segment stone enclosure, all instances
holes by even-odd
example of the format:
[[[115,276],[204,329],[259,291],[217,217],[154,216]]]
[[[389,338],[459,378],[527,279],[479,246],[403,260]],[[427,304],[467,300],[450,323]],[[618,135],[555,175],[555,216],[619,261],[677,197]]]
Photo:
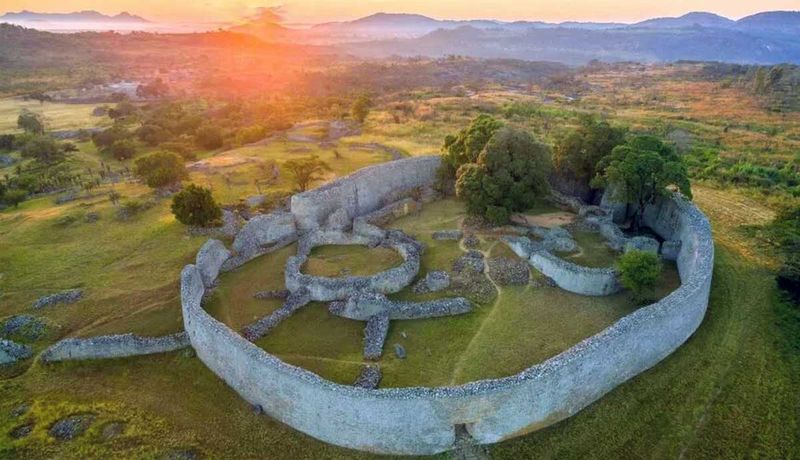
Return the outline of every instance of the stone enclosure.
[[[373,166],[309,192],[293,196],[290,212],[252,219],[237,236],[231,251],[213,240],[201,249],[196,264],[186,266],[181,273],[181,299],[186,333],[199,358],[244,399],[276,419],[325,442],[376,453],[417,455],[438,453],[454,448],[457,433],[464,433],[478,444],[497,442],[551,425],[576,413],[618,385],[658,363],[688,339],[702,321],[708,302],[714,255],[709,222],[695,206],[677,195],[648,208],[644,222],[665,240],[659,249],[663,257],[676,260],[682,286],[660,301],[637,310],[602,331],[554,357],[510,377],[478,381],[454,387],[375,389],[380,376],[378,366],[366,366],[355,386],[332,383],[306,370],[284,363],[208,314],[200,304],[220,271],[232,270],[253,258],[299,239],[298,255],[289,260],[286,271],[287,304],[260,322],[265,326],[251,332],[258,337],[309,301],[332,301],[330,312],[365,322],[365,358],[379,358],[390,318],[430,317],[468,313],[471,305],[462,298],[415,304],[389,301],[384,295],[406,287],[418,276],[420,245],[403,232],[385,231],[373,225],[409,206],[408,198],[433,184],[439,157],[419,157]],[[383,245],[397,250],[405,260],[401,265],[370,277],[315,278],[300,271],[312,247],[323,244]],[[550,247],[518,237],[507,237],[506,244],[563,289],[586,295],[606,295],[619,290],[613,270],[581,268],[554,255]],[[630,244],[652,244],[627,240],[612,221],[619,215],[611,206],[590,207],[564,197],[565,203],[620,251]],[[463,235],[442,233],[436,238],[457,240]]]

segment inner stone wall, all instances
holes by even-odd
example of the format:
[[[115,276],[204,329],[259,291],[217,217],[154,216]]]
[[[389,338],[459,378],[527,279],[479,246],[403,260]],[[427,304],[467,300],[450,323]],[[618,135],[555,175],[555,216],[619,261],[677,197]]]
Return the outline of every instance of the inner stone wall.
[[[678,289],[657,303],[644,307],[621,319],[603,331],[548,360],[511,377],[480,381],[453,387],[385,389],[366,389],[332,383],[306,370],[286,364],[250,342],[210,316],[200,305],[205,289],[200,273],[194,265],[186,266],[181,276],[181,297],[186,332],[199,358],[242,397],[276,419],[325,442],[356,449],[387,454],[433,454],[454,448],[456,426],[462,426],[477,443],[492,443],[546,427],[579,411],[618,385],[656,364],[687,340],[701,323],[707,307],[713,266],[714,250],[709,223],[694,205],[676,196],[647,210],[645,222],[664,237],[683,241],[677,263],[683,283]],[[344,177],[333,190],[334,203],[330,205],[299,200],[297,209],[309,225],[319,225],[327,213],[347,202],[353,204],[352,211],[370,212],[372,203],[361,208],[343,195],[345,191],[353,191],[349,198],[358,197],[357,186]],[[397,166],[390,163],[369,168],[376,178],[383,175],[377,168],[394,171]],[[419,163],[428,164],[433,175],[439,159]]]
[[[291,198],[291,211],[296,219],[298,230],[303,233],[320,228],[330,214],[340,208],[346,210],[350,218],[362,216],[377,210],[388,204],[387,200],[391,201],[401,192],[432,185],[435,179],[440,160],[439,155],[409,158],[364,168],[349,176],[337,180],[313,190],[295,195]]]

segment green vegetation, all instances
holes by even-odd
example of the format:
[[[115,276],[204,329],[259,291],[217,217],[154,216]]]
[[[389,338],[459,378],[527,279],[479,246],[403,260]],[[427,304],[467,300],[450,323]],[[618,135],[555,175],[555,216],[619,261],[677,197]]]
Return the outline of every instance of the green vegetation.
[[[40,135],[44,134],[45,128],[44,123],[40,115],[37,114],[24,109],[17,118],[17,126],[25,132],[36,135]]]
[[[173,196],[171,208],[172,212],[177,220],[185,225],[196,227],[208,227],[221,225],[222,211],[220,207],[214,199],[210,190],[190,183],[188,186]]]
[[[457,195],[466,201],[468,212],[473,215],[485,217],[489,222],[496,224],[507,223],[512,212],[526,210],[529,204],[549,191],[548,177],[551,170],[550,148],[538,142],[527,132],[510,128],[503,128],[495,132],[478,157],[476,162],[462,165],[457,171],[456,190]]]
[[[302,270],[306,274],[317,276],[337,277],[342,276],[369,276],[396,266],[402,263],[402,259],[397,252],[389,248],[368,248],[364,246],[352,245],[329,245],[318,247],[313,249]]]
[[[626,128],[612,127],[607,121],[599,121],[589,116],[582,116],[578,127],[562,136],[555,145],[553,161],[557,172],[573,177],[584,183],[588,183],[597,173],[597,164],[604,158],[611,154],[613,149],[624,142]]]
[[[600,173],[592,183],[613,192],[613,198],[620,202],[635,205],[636,209],[634,216],[634,232],[640,228],[645,207],[650,204],[654,204],[658,198],[668,196],[669,192],[667,187],[674,186],[687,197],[691,199],[692,195],[687,171],[680,158],[672,148],[656,138],[648,136],[638,136],[630,139],[623,145],[615,147],[610,155],[602,159],[598,165]]]
[[[158,152],[136,159],[134,167],[134,173],[145,181],[148,186],[152,188],[158,188],[165,187],[179,183],[183,180],[188,179],[188,174],[183,161],[178,155],[170,152]]]
[[[651,300],[656,286],[662,273],[663,267],[658,255],[650,252],[631,250],[622,255],[616,263],[616,267],[619,272],[622,285],[631,292],[635,301],[642,304],[646,303]]]
[[[351,109],[351,113],[352,117],[360,123],[364,123],[369,114],[372,102],[368,95],[363,95],[363,94],[356,98],[353,104]]]
[[[317,156],[311,156],[299,159],[292,159],[285,162],[283,166],[289,173],[296,188],[300,192],[308,190],[312,183],[322,180],[325,173],[333,171],[329,164],[323,161]]]

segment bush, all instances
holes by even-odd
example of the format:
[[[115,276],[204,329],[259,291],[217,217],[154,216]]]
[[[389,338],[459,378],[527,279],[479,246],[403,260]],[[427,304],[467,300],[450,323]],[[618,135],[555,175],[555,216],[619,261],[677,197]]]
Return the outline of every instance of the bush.
[[[21,155],[27,158],[32,158],[44,164],[49,165],[57,163],[63,160],[65,156],[62,146],[54,139],[48,136],[36,136],[28,141],[22,148]]]
[[[660,278],[663,268],[663,266],[658,256],[650,252],[632,250],[622,255],[615,266],[619,272],[622,285],[631,291],[636,302],[645,303],[653,298],[655,285]]]
[[[115,142],[110,146],[103,150],[119,161],[123,161],[131,158],[135,155],[136,151],[135,144],[130,140],[120,140]]]
[[[197,157],[190,144],[182,142],[174,141],[172,142],[168,142],[162,143],[160,147],[164,150],[168,151],[173,152],[179,155],[185,160],[189,161],[193,161],[197,159]]]
[[[148,209],[153,206],[153,202],[133,199],[123,202],[117,211],[117,219],[125,221]]]
[[[211,190],[191,184],[182,190],[173,197],[171,209],[177,220],[185,225],[196,227],[208,227],[221,225],[222,210],[212,196]]]
[[[102,149],[110,147],[115,143],[122,140],[127,140],[131,138],[131,133],[125,129],[117,125],[116,125],[96,133],[92,135],[92,141],[97,148]]]
[[[800,303],[800,255],[794,253],[783,265],[776,278],[779,289],[785,292],[790,299],[795,303]]]
[[[8,206],[12,206],[16,208],[20,205],[19,204],[26,200],[29,194],[24,190],[18,189],[10,189],[5,191],[1,198],[3,203]]]
[[[15,135],[11,134],[2,134],[0,137],[0,150],[8,151],[13,149],[15,145]]]
[[[369,114],[372,103],[371,99],[366,95],[360,95],[354,102],[351,109],[351,113],[354,119],[361,123],[365,121]]]
[[[202,149],[213,150],[222,147],[223,143],[223,138],[222,129],[213,125],[207,124],[198,128],[196,135],[196,142]]]
[[[156,146],[170,139],[172,135],[169,131],[161,126],[154,124],[145,124],[137,130],[136,134],[139,139],[146,144],[152,146]]]
[[[188,178],[188,173],[186,169],[182,158],[171,152],[157,152],[147,156],[137,159],[134,166],[134,173],[139,177],[143,179],[149,187],[154,188],[164,187],[178,183],[183,180]]]
[[[27,109],[23,109],[17,120],[17,126],[27,133],[38,135],[44,134],[45,130],[44,121],[40,115],[29,111]]]

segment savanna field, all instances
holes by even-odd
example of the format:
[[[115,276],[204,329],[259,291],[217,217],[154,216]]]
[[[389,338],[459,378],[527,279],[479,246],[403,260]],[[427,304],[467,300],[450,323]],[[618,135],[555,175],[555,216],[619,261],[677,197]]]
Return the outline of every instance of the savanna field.
[[[22,89],[70,87],[90,70],[85,62],[66,73],[0,73],[0,170],[0,330],[4,338],[29,346],[33,357],[0,367],[0,458],[374,458],[371,454],[325,444],[255,410],[214,374],[189,349],[120,359],[43,363],[37,355],[63,338],[126,334],[155,337],[183,331],[179,274],[210,236],[231,244],[234,235],[218,227],[186,224],[176,218],[175,199],[190,183],[205,189],[224,215],[245,219],[285,208],[292,193],[326,184],[365,167],[403,158],[447,153],[452,139],[482,115],[527,134],[557,153],[567,137],[604,121],[628,138],[646,134],[662,140],[688,172],[693,201],[711,221],[716,249],[710,304],[702,324],[683,346],[652,368],[626,382],[574,416],[541,430],[495,444],[440,454],[438,458],[796,458],[800,452],[800,309],[776,283],[776,274],[786,272],[800,231],[787,215],[800,204],[800,110],[775,86],[762,83],[771,67],[694,63],[658,64],[592,64],[576,67],[456,57],[404,59],[361,63],[315,56],[301,64],[287,51],[285,74],[255,63],[251,73],[239,72],[257,48],[238,47],[240,53],[212,66],[219,44],[208,38],[200,55],[175,56],[165,51],[153,64],[130,55],[103,56],[97,75],[121,71],[115,60],[130,60],[141,81],[158,65],[181,60],[191,78],[161,73],[169,94],[153,82],[146,97],[106,94],[105,100],[38,100],[22,97]],[[540,287],[547,282],[530,269],[536,283],[510,286],[486,280],[488,293],[467,292],[476,309],[466,316],[391,322],[386,340],[380,388],[457,385],[481,379],[507,377],[555,356],[612,324],[643,305],[626,291],[598,299]],[[331,315],[324,304],[314,301],[254,343],[284,361],[346,386],[358,377],[362,364],[363,324]],[[477,226],[475,247],[434,239],[429,235],[471,223],[468,201],[451,194],[387,224],[417,238],[424,246],[420,273],[448,269],[471,249],[486,257],[520,261],[492,226]],[[254,299],[256,292],[284,289],[284,264],[298,250],[295,242],[223,274],[203,308],[235,332],[282,307],[281,299]],[[315,248],[302,270],[318,276],[368,275],[400,264],[398,253],[382,247],[335,246]],[[619,258],[596,233],[574,230],[578,250],[562,257],[584,267],[613,267]],[[67,441],[54,439],[50,428],[66,417],[78,415],[92,421],[83,433]],[[661,299],[681,284],[674,263],[664,263],[649,300]],[[516,212],[539,222],[566,217],[553,203],[541,198]],[[31,306],[43,296],[75,289],[84,294],[77,302],[37,309]],[[33,315],[40,321],[41,330],[1,328],[15,315]],[[398,301],[424,301],[438,297],[407,288],[388,297]],[[797,67],[785,66],[781,79],[796,78]],[[400,358],[390,350],[399,343],[409,356]],[[259,79],[266,86],[242,92]],[[149,171],[146,160],[163,162]],[[38,120],[42,129],[21,119]]]

